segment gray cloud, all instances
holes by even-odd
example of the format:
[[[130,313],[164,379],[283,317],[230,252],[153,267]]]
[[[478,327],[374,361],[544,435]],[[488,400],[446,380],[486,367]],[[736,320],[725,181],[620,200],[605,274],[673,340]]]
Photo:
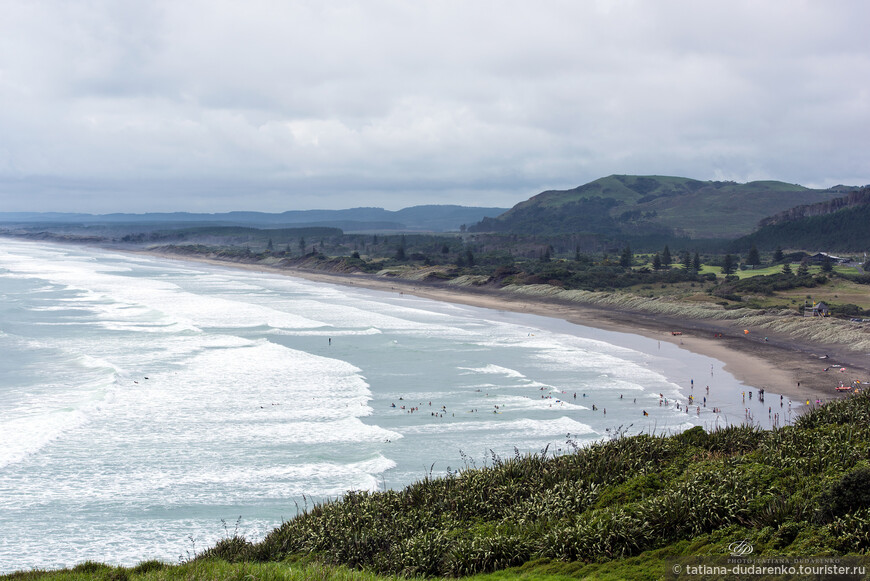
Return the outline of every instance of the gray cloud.
[[[546,188],[571,187],[611,173],[656,173],[708,179],[778,179],[816,187],[868,183],[866,135],[870,134],[870,56],[863,42],[870,9],[862,0],[831,2],[581,2],[221,2],[5,2],[0,27],[0,207],[6,210],[132,211],[248,209],[270,211],[376,205],[394,209],[423,202],[509,206]]]

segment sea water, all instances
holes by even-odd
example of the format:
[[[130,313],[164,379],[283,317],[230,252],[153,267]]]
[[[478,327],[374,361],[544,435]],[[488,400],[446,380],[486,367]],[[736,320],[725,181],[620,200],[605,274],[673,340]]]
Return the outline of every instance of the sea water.
[[[254,541],[314,502],[337,498],[346,491],[400,488],[421,479],[519,453],[559,454],[620,433],[672,433],[698,425],[713,427],[744,420],[746,405],[735,394],[747,389],[722,370],[722,363],[641,337],[602,331],[541,317],[435,302],[406,295],[315,283],[291,277],[96,249],[3,239],[0,245],[0,531],[0,571],[71,566],[88,559],[129,566],[150,558],[173,562],[188,558],[224,536],[239,533]],[[687,396],[694,393],[696,400],[686,413]],[[756,398],[757,416],[768,419]]]

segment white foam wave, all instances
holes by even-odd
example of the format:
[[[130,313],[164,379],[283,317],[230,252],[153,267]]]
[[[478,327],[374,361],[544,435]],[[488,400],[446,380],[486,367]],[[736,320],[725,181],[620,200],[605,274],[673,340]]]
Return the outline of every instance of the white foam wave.
[[[583,435],[597,433],[591,426],[563,416],[559,418],[547,420],[524,419],[512,420],[504,422],[494,421],[453,422],[409,427],[402,430],[405,435],[416,434],[433,434],[453,432],[495,432],[509,439],[515,437],[510,434],[515,433],[525,437],[549,437],[561,434]]]
[[[479,374],[485,374],[502,375],[508,377],[526,379],[525,375],[516,370],[492,364],[489,364],[483,367],[474,368],[466,367],[458,367],[458,369],[469,372],[462,375]]]
[[[538,410],[558,408],[562,409],[585,410],[589,409],[588,407],[572,402],[572,398],[567,394],[552,395],[553,397],[537,398],[501,396],[493,403],[500,406],[503,412],[511,412],[517,410]]]
[[[107,360],[89,355],[68,351],[59,357],[63,374],[41,369],[33,369],[35,386],[18,388],[18,392],[46,393],[45,397],[15,397],[14,390],[6,394],[9,407],[0,410],[0,441],[3,445],[0,449],[0,467],[20,462],[70,431],[86,423],[91,415],[113,397],[123,371]],[[23,340],[24,345],[36,342]]]
[[[319,336],[326,337],[361,336],[378,335],[383,334],[382,330],[374,328],[354,329],[338,329],[330,327],[321,329],[305,330],[270,329],[268,333],[273,335],[296,336]]]
[[[0,469],[24,460],[67,432],[85,424],[88,420],[86,415],[82,410],[72,409],[64,409],[45,413],[36,413],[28,414],[22,417],[0,421],[0,442],[4,442],[0,449]]]

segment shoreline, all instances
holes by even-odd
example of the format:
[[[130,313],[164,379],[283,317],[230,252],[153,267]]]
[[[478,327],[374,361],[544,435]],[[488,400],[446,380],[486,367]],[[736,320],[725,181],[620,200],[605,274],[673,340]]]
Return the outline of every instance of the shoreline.
[[[641,336],[674,344],[681,348],[722,362],[725,370],[745,385],[783,395],[800,404],[844,398],[848,393],[837,392],[835,388],[840,380],[848,383],[855,379],[870,381],[870,369],[859,354],[845,352],[837,346],[819,346],[800,342],[792,337],[770,335],[763,340],[754,336],[744,336],[735,321],[688,319],[678,319],[654,314],[611,309],[539,297],[531,297],[488,289],[458,287],[362,274],[344,274],[272,267],[267,265],[225,261],[203,257],[183,256],[147,250],[129,252],[166,259],[205,264],[294,277],[316,282],[410,295],[432,300],[484,308],[545,316],[592,328]],[[846,368],[845,374],[837,372],[842,366]]]

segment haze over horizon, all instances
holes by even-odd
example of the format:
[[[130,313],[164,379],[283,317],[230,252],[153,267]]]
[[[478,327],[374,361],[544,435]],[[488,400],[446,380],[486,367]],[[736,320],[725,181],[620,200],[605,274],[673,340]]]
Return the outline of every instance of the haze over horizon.
[[[610,174],[655,174],[742,182],[769,179],[821,188],[870,183],[866,135],[870,135],[870,58],[865,43],[870,4],[856,0],[821,3],[784,1],[699,3],[690,1],[504,2],[285,2],[73,2],[12,0],[4,3],[0,31],[0,210],[104,213],[264,211],[381,207],[392,210],[424,204],[509,207],[543,190],[571,188]]]

